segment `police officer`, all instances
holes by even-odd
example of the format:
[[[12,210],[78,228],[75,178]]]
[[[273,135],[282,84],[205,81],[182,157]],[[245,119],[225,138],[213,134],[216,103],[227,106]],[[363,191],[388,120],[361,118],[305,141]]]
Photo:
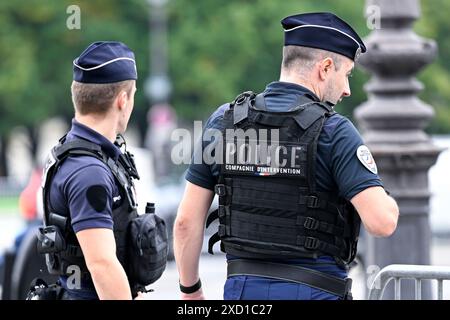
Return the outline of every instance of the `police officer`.
[[[384,191],[375,162],[357,130],[348,119],[337,113],[333,107],[343,98],[350,95],[349,79],[358,55],[366,51],[363,41],[348,24],[332,13],[306,13],[287,17],[281,21],[285,35],[280,81],[269,83],[263,93],[244,92],[233,101],[218,108],[206,123],[200,151],[204,155],[213,148],[216,156],[222,152],[222,157],[214,157],[214,161],[192,162],[187,172],[187,184],[174,226],[174,250],[179,272],[180,287],[183,299],[203,299],[198,267],[204,232],[205,221],[207,226],[215,219],[219,220],[218,232],[209,240],[209,252],[217,241],[221,240],[221,250],[226,252],[228,267],[223,299],[351,299],[351,279],[347,278],[348,267],[355,257],[361,219],[369,234],[382,237],[390,236],[396,228],[398,213],[397,203]],[[219,209],[206,216],[215,193],[219,196]],[[223,142],[214,134],[205,134],[212,129],[222,132]],[[271,144],[265,155],[260,151]],[[239,138],[238,129],[247,134]]]
[[[119,42],[95,42],[87,47],[73,62],[73,80],[71,91],[75,114],[70,130],[50,156],[46,168],[44,180],[45,223],[47,228],[41,229],[40,240],[41,251],[46,253],[47,263],[50,272],[61,275],[59,281],[64,293],[61,299],[131,299],[132,295],[130,285],[124,268],[123,227],[135,204],[133,198],[131,177],[135,178],[138,173],[132,173],[134,167],[129,158],[123,154],[116,139],[117,135],[124,133],[133,109],[137,75],[134,53],[124,44]]]

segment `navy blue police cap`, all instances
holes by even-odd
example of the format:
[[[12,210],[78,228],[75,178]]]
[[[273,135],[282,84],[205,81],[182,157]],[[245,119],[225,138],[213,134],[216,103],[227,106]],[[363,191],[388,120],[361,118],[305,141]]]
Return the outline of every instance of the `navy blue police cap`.
[[[73,61],[73,80],[83,83],[110,83],[128,80],[137,80],[137,73],[134,53],[124,44],[120,42],[106,41],[92,43],[84,50],[79,57]]]
[[[354,29],[344,21],[332,13],[324,12],[308,13],[294,15],[284,18],[281,22],[285,32],[285,45],[289,45],[302,46],[316,48],[337,53],[345,56],[355,61],[361,53],[366,52],[366,48],[363,42]]]

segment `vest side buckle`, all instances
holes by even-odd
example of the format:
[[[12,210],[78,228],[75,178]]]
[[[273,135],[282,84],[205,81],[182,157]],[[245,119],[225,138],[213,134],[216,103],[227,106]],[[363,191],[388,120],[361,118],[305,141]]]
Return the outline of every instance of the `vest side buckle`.
[[[226,194],[226,188],[224,184],[218,184],[214,186],[215,190],[215,193],[219,196],[225,196]]]
[[[319,221],[315,219],[310,217],[306,217],[306,219],[304,223],[304,227],[309,230],[317,230],[319,226]]]
[[[308,208],[318,208],[319,206],[319,198],[315,196],[310,196],[308,197],[307,198],[307,202],[306,204]]]
[[[319,244],[319,240],[316,238],[310,237],[306,237],[304,247],[307,249],[314,250],[318,248]]]

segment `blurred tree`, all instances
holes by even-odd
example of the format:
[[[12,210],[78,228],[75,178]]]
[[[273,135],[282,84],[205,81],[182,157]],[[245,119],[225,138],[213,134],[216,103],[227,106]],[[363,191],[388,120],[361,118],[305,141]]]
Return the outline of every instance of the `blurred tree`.
[[[173,102],[180,114],[190,120],[208,116],[219,104],[233,100],[236,95],[245,90],[261,91],[267,83],[278,79],[284,33],[279,20],[288,15],[302,12],[331,11],[348,21],[363,38],[370,33],[364,17],[364,0],[329,0],[315,1],[311,0],[293,1],[253,0],[249,1],[229,0],[199,1],[175,0],[170,2],[170,53],[171,75],[174,82],[174,91]],[[414,27],[419,35],[435,39],[438,43],[440,55],[438,59],[419,76],[426,89],[421,93],[421,98],[435,107],[436,115],[428,130],[433,133],[450,133],[450,85],[450,39],[447,35],[450,31],[450,23],[447,17],[450,7],[449,0],[437,0],[435,1],[421,1],[423,14]],[[367,99],[363,86],[370,77],[357,69],[351,81],[352,95],[337,106],[337,111],[352,118],[353,109]]]
[[[436,60],[422,72],[419,78],[425,85],[425,90],[421,93],[420,98],[433,106],[436,113],[435,117],[427,130],[431,133],[441,133],[450,134],[450,128],[450,52],[450,22],[447,15],[450,11],[450,2],[447,0],[434,0],[432,1],[421,1],[422,7],[422,17],[418,21],[415,29],[418,34],[425,37],[434,39],[438,45],[438,56]]]
[[[0,171],[0,175],[5,175],[4,153],[8,133],[13,126],[25,125],[30,132],[31,150],[35,155],[38,127],[43,120],[55,115],[62,116],[69,120],[72,116],[73,111],[70,94],[70,86],[72,79],[72,61],[89,43],[100,40],[114,40],[124,42],[135,51],[138,64],[139,81],[136,99],[136,118],[141,120],[145,110],[145,98],[143,94],[142,85],[148,71],[147,2],[139,0],[122,1],[118,0],[73,1],[33,0],[1,1],[0,4],[0,86]],[[79,5],[81,12],[81,29],[68,30],[66,23],[70,15],[66,12],[68,5]]]
[[[190,0],[176,0],[170,2],[170,54],[171,74],[174,81],[174,104],[182,116],[192,119],[207,115],[220,104],[234,99],[237,94],[245,90],[262,91],[267,83],[278,80],[281,61],[284,35],[280,22],[283,17],[294,13],[312,11],[332,11],[353,24],[364,35],[368,34],[363,15],[364,2],[351,0],[337,2],[332,0],[320,1],[279,1],[263,0],[241,1],[220,0],[196,2],[194,6]],[[353,108],[366,98],[362,88],[362,83],[367,77],[357,72],[353,84],[353,96],[343,105],[339,106],[341,112],[350,116]]]
[[[13,126],[24,125],[29,128],[32,151],[38,138],[35,130],[43,120],[54,115],[64,116],[68,121],[73,114],[70,96],[72,61],[90,42],[101,40],[114,40],[123,41],[135,51],[138,64],[139,79],[135,105],[136,109],[131,121],[138,125],[143,135],[145,131],[147,103],[143,88],[144,81],[148,75],[148,4],[146,0],[18,0],[0,1],[0,175],[5,175],[4,154],[8,133]],[[278,1],[270,0],[223,0],[205,1],[169,0],[169,54],[170,74],[174,87],[172,102],[180,117],[189,120],[204,118],[221,103],[233,100],[236,95],[245,90],[261,91],[267,83],[278,79],[283,41],[283,32],[279,21],[284,17],[294,13],[312,11],[332,11],[351,23],[363,37],[369,33],[364,16],[364,1],[344,0],[301,1],[293,0]],[[429,130],[434,133],[450,133],[450,63],[446,58],[450,56],[449,24],[446,13],[450,10],[450,2],[446,0],[422,1],[423,16],[416,25],[416,30],[420,35],[434,39],[438,42],[440,55],[436,62],[425,70],[420,76],[426,87],[421,97],[436,108],[437,115]],[[339,105],[338,111],[350,117],[354,108],[367,98],[362,87],[369,77],[357,70],[352,80],[352,96]],[[69,16],[66,12],[68,5],[79,5],[81,12],[81,29],[68,30],[66,23]]]

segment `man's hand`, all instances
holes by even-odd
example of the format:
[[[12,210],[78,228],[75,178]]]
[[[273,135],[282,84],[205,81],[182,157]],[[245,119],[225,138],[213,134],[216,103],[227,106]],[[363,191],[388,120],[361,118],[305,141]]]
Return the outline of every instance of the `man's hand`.
[[[203,294],[202,288],[200,288],[200,289],[193,293],[189,294],[181,293],[181,299],[184,300],[205,300],[205,298]]]

